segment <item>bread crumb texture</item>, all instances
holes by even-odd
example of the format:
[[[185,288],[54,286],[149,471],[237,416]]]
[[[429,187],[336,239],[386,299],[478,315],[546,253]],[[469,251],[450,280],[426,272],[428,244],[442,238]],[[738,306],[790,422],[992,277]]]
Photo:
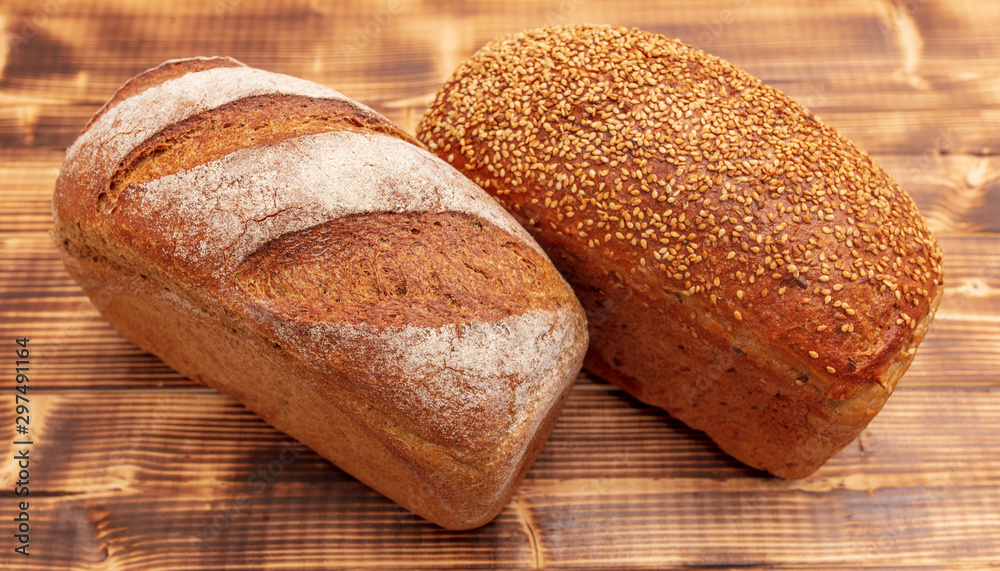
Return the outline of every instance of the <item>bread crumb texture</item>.
[[[943,278],[941,250],[910,196],[863,151],[796,102],[729,63],[674,40],[633,29],[584,25],[530,30],[492,42],[463,64],[441,90],[418,129],[418,139],[498,198],[547,247],[569,239],[583,244],[632,285],[702,297],[719,318],[759,332],[767,340],[788,347],[793,360],[818,357],[818,369],[850,371],[854,384],[870,379],[900,352],[908,352],[918,318],[928,313]],[[561,268],[573,282],[572,269]]]

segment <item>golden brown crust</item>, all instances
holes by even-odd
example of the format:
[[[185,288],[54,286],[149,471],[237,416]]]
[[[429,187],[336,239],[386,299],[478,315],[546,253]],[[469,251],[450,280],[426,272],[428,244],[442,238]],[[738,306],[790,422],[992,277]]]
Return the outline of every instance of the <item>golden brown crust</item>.
[[[368,109],[323,86],[246,67],[196,69],[126,98],[93,124],[69,150],[54,194],[55,237],[68,269],[109,321],[135,342],[194,379],[234,395],[264,417],[391,498],[444,527],[467,528],[485,524],[502,508],[545,440],[587,349],[585,317],[572,292],[527,233],[485,193]],[[359,266],[366,252],[379,252],[369,275],[336,277],[347,265]]]
[[[722,60],[654,34],[612,27],[574,26],[530,31],[493,42],[463,64],[441,90],[418,129],[418,139],[498,198],[533,233],[576,289],[591,288],[598,298],[610,299],[632,290],[652,300],[662,291],[697,307],[700,321],[718,324],[729,336],[749,332],[788,368],[801,371],[833,401],[868,393],[871,383],[889,386],[888,372],[899,359],[910,359],[920,338],[915,328],[932,310],[943,282],[940,248],[910,197],[864,152],[791,99]],[[595,306],[586,304],[592,323],[592,344],[628,342],[604,337],[594,323]],[[637,308],[618,308],[639,322],[650,318]],[[651,384],[675,381],[640,379]]]

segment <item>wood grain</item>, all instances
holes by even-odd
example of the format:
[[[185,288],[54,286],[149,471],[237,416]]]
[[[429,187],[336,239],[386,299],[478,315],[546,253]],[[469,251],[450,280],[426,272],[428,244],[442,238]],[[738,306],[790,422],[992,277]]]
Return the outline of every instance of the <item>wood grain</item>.
[[[277,473],[272,483],[247,479],[275,464],[288,440],[229,398],[207,390],[65,391],[35,397],[44,417],[35,452],[51,461],[36,485],[45,489],[37,524],[39,545],[62,560],[97,569],[103,549],[118,550],[116,563],[128,569],[152,564],[183,569],[193,551],[207,557],[248,557],[317,565],[432,564],[444,553],[453,564],[527,565],[533,557],[555,566],[640,564],[669,553],[660,563],[696,562],[702,565],[730,565],[755,562],[792,563],[809,551],[812,562],[876,566],[916,564],[926,555],[962,546],[953,563],[980,561],[996,554],[993,535],[1000,518],[993,509],[1000,498],[999,430],[968,433],[971,423],[988,423],[1000,413],[1000,389],[943,390],[935,388],[902,388],[862,438],[808,480],[789,482],[763,477],[726,456],[700,434],[605,385],[585,382],[575,391],[549,443],[514,502],[491,524],[476,532],[446,532],[403,511],[307,450]],[[11,483],[10,471],[0,471],[4,487]],[[59,536],[72,525],[78,529],[71,538]]]
[[[165,4],[132,0],[6,0],[0,11],[0,177],[0,339],[32,338],[32,558],[15,557],[7,524],[0,527],[0,569],[439,568],[654,568],[698,566],[983,568],[1000,565],[1000,257],[1000,2],[846,0],[819,4],[779,0],[708,0],[698,3],[576,0],[485,2],[390,0],[178,0]],[[806,104],[872,154],[913,196],[945,248],[946,292],[938,317],[896,393],[862,436],[809,479],[787,483],[753,471],[720,452],[707,438],[598,379],[582,374],[550,441],[511,504],[489,526],[469,532],[446,532],[411,515],[307,450],[286,466],[279,458],[291,441],[229,398],[192,383],[122,339],[100,316],[63,269],[49,237],[51,192],[65,151],[93,113],[127,78],[168,58],[225,54],[257,67],[318,81],[370,105],[412,134],[428,100],[461,61],[494,37],[541,25],[576,22],[637,26],[682,39],[728,59]],[[13,446],[7,438],[0,462],[0,513],[15,508]],[[14,424],[11,394],[0,408],[0,428]]]

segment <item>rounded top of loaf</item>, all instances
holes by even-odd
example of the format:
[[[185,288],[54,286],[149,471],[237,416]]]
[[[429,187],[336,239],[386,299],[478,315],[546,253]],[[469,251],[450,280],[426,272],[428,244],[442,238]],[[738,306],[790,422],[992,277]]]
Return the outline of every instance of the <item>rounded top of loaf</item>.
[[[586,253],[574,257],[598,260],[609,283],[681,295],[713,312],[727,329],[748,328],[804,366],[831,377],[830,397],[843,397],[869,381],[881,382],[892,363],[911,355],[917,322],[931,311],[943,280],[940,249],[910,196],[863,151],[790,98],[721,59],[656,34],[614,27],[581,25],[526,31],[490,43],[459,68],[439,93],[418,131],[418,139],[496,196],[546,244],[584,244]]]

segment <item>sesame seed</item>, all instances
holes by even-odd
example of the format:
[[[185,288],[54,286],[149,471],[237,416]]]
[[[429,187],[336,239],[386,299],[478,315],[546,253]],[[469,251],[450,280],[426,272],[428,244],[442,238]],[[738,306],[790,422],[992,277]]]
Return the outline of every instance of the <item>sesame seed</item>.
[[[834,374],[836,373],[836,369],[835,368],[831,366],[827,366],[826,369],[829,373]]]
[[[742,321],[742,314],[739,312],[741,311],[734,311],[734,316],[738,321]]]
[[[819,358],[819,354],[815,351],[809,351],[809,355],[813,358],[815,359]]]

